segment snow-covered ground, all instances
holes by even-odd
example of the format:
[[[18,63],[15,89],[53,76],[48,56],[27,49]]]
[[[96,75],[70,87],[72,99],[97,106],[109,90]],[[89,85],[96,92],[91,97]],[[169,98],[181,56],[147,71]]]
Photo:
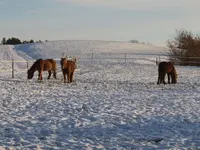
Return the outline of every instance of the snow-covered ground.
[[[110,149],[114,150],[137,149],[145,150],[164,149],[200,149],[200,99],[200,71],[198,67],[189,67],[175,66],[178,73],[178,83],[174,85],[157,85],[157,66],[155,62],[156,55],[135,55],[133,59],[127,59],[126,62],[122,59],[82,59],[78,60],[78,68],[75,73],[75,81],[70,84],[64,84],[62,80],[62,75],[60,70],[58,70],[58,79],[46,79],[47,73],[44,73],[44,82],[37,81],[37,72],[32,80],[26,80],[26,72],[17,72],[13,80],[10,76],[0,75],[0,90],[1,94],[0,109],[0,145],[3,148],[32,150],[33,149],[53,150],[78,149]],[[56,59],[58,58],[55,50]],[[32,57],[30,55],[25,58]]]

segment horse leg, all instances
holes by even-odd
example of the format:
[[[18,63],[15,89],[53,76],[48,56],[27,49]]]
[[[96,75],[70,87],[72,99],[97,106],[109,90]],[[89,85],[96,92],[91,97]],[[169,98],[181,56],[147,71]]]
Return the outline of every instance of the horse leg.
[[[56,80],[56,71],[55,72],[54,70],[53,75]]]
[[[159,72],[158,75],[158,79],[157,84],[161,84],[160,83],[161,76]]]
[[[176,84],[176,77],[174,73],[171,74],[172,81],[171,82],[172,84]]]
[[[68,71],[67,76],[68,83],[70,83],[70,76],[71,72]]]
[[[163,84],[166,84],[165,79],[165,75],[167,74],[163,73],[162,74],[162,80]]]
[[[73,76],[74,72],[71,72],[70,77],[70,82],[74,81],[73,80]]]
[[[38,78],[38,80],[42,80],[43,78],[42,77],[42,73],[43,72],[39,71]]]
[[[65,84],[66,82],[66,73],[63,72],[64,82]]]
[[[172,84],[175,84],[175,80],[174,80],[173,76],[171,76],[172,80],[171,81]]]
[[[171,74],[169,73],[167,73],[168,79],[168,84],[170,84],[170,78]]]
[[[44,79],[42,77],[42,73],[44,70],[43,71],[44,67],[44,61],[42,60],[40,60],[40,66],[41,66],[39,70],[39,80],[40,80]]]
[[[50,79],[52,71],[51,73],[51,70],[49,70],[48,73],[49,74],[47,79]]]

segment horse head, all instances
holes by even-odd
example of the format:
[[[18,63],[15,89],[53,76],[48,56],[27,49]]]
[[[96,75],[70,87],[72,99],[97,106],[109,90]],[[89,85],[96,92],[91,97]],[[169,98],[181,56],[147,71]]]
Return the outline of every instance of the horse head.
[[[67,63],[67,59],[64,57],[62,57],[60,61],[61,69],[65,69],[64,68]]]
[[[27,72],[28,77],[27,75],[28,79],[32,79],[34,74],[34,70],[33,72],[30,68]]]

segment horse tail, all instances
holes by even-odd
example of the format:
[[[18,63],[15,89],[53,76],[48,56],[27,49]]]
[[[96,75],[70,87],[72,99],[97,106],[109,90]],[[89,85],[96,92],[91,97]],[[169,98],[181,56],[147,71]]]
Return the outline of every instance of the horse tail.
[[[177,81],[178,75],[175,68],[174,68],[175,80],[176,81]]]
[[[57,69],[57,65],[55,60],[54,59],[50,59],[52,60],[50,61],[52,65],[53,75],[55,79],[57,78],[56,76],[57,72],[56,74]]]
[[[77,62],[76,64],[77,60],[75,56],[73,59],[73,60],[75,64],[75,70],[77,67]]]
[[[51,60],[52,66],[54,68],[52,68],[55,72],[57,69],[57,65],[55,60],[53,59]]]
[[[172,77],[172,83],[175,83],[173,84],[177,83],[178,74],[177,73],[175,68],[173,66]]]

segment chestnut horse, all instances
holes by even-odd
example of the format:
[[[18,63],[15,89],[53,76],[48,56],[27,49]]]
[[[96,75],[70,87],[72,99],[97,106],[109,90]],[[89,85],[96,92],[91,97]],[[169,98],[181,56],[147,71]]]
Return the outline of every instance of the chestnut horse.
[[[36,60],[32,66],[30,68],[27,73],[28,75],[28,79],[32,79],[33,76],[35,71],[38,71],[39,75],[38,73],[38,80],[42,80],[43,79],[42,76],[42,72],[44,71],[48,71],[48,78],[46,79],[50,79],[52,73],[53,71],[53,75],[56,80],[56,73],[57,67],[56,62],[54,59],[50,59],[42,60],[44,59],[39,59],[37,60]]]
[[[76,58],[73,60],[67,60],[67,58],[61,58],[60,62],[63,75],[64,79],[64,83],[66,83],[66,74],[67,76],[68,83],[71,83],[73,80],[74,72],[76,68]]]
[[[176,84],[177,82],[177,74],[176,70],[174,66],[171,62],[160,62],[158,66],[158,79],[157,84],[161,84],[161,83],[165,84],[165,76],[167,73],[168,77],[168,84],[173,83],[171,84]],[[171,78],[171,83],[170,81]]]

